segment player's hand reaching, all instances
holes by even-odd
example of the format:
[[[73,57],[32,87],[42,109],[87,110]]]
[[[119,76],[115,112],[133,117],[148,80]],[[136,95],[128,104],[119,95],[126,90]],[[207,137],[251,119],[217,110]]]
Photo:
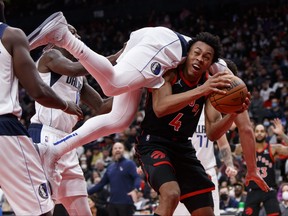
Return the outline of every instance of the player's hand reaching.
[[[266,192],[268,192],[270,189],[266,182],[263,179],[258,172],[248,172],[247,171],[245,184],[247,187],[250,181],[254,181],[261,189],[262,190]]]
[[[238,172],[235,168],[231,166],[227,166],[225,172],[225,173],[228,177],[232,177],[236,176]]]
[[[274,127],[272,127],[273,134],[274,133],[278,135],[282,135],[284,132],[284,128],[280,119],[279,118],[275,118],[274,120],[273,118],[273,123]]]
[[[66,101],[67,105],[66,106],[64,110],[63,108],[63,111],[69,114],[76,115],[78,116],[79,120],[83,119],[83,113],[80,107],[75,103],[71,101]]]
[[[247,110],[248,110],[249,107],[251,102],[251,94],[249,91],[247,94],[247,98],[246,96],[244,103],[243,101],[242,107],[239,111],[235,112],[238,114],[243,112]]]
[[[226,71],[222,72],[219,72],[212,76],[208,78],[206,82],[202,85],[203,89],[204,89],[205,95],[208,95],[212,93],[212,92],[222,94],[226,94],[226,92],[225,90],[221,90],[231,86],[231,80],[233,76],[234,75],[232,75]]]

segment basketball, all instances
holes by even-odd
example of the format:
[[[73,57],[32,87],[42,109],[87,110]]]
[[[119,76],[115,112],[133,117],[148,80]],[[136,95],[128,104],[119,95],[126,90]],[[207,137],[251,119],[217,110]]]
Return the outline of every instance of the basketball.
[[[211,103],[215,109],[222,113],[227,114],[235,113],[241,110],[243,104],[248,93],[247,86],[239,77],[235,76],[232,79],[231,83],[231,87],[222,89],[228,92],[224,95],[222,94],[214,93],[210,94],[209,99]]]

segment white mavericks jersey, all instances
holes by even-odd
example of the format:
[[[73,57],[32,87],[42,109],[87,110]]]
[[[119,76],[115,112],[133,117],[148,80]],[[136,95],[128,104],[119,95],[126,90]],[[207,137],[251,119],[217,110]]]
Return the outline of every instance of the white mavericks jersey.
[[[3,45],[1,39],[0,41],[0,71],[1,69],[0,78],[0,83],[1,87],[0,96],[1,100],[0,101],[0,115],[9,114],[13,114],[19,118],[20,118],[22,114],[22,110],[19,103],[18,80],[18,79],[15,75],[13,70],[12,57]],[[0,25],[2,24],[0,21]]]
[[[164,27],[146,27],[132,32],[125,48],[120,56],[117,60],[117,62],[120,61],[126,62],[139,70],[141,74],[145,77],[146,81],[145,87],[152,88],[159,88],[164,82],[162,76],[166,71],[170,69],[175,68],[186,58],[187,54],[187,48],[188,42],[192,39],[189,37],[175,32],[168,28]]]
[[[216,159],[214,153],[214,146],[213,142],[208,139],[206,134],[205,125],[205,118],[204,109],[203,109],[197,126],[196,130],[193,135],[191,141],[196,151],[196,156],[203,166],[205,170],[207,170],[211,168],[216,166]]]
[[[75,102],[77,104],[79,104],[81,87],[83,87],[83,77],[71,77],[64,75],[62,75],[52,72],[48,73],[39,73],[44,82],[50,86],[63,100]],[[73,127],[74,127],[78,120],[78,116],[68,114],[59,109],[48,108],[43,106],[36,102],[35,103],[35,109],[36,113],[31,119],[31,123],[36,123],[46,125],[51,127],[62,131],[68,133],[72,132]]]

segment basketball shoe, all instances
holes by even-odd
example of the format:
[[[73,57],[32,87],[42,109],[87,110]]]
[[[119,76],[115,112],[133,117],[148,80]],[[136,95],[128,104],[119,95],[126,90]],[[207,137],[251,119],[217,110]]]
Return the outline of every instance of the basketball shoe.
[[[28,39],[30,47],[30,51],[40,46],[45,45],[49,43],[54,44],[57,46],[62,47],[65,42],[65,36],[70,33],[72,35],[68,28],[68,24],[67,21],[62,12],[56,12],[51,15],[39,26],[31,33],[28,35]]]

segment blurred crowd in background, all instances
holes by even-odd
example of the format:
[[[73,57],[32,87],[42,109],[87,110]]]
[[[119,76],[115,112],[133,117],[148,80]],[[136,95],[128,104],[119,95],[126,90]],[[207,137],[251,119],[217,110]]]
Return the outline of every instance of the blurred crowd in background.
[[[8,25],[10,20],[13,25],[21,28],[28,34],[52,13],[58,10],[62,10],[69,23],[76,27],[81,38],[88,46],[98,53],[107,56],[119,50],[128,39],[131,31],[148,26],[165,26],[191,37],[201,31],[207,31],[220,36],[224,49],[224,57],[233,60],[238,68],[238,76],[244,80],[252,96],[249,111],[252,123],[263,123],[267,129],[268,133],[267,143],[283,143],[280,138],[273,134],[271,120],[275,118],[281,119],[286,134],[288,126],[287,120],[288,116],[288,7],[287,1],[242,1],[238,1],[234,4],[228,1],[219,1],[217,5],[209,4],[205,0],[192,6],[194,1],[181,1],[174,7],[162,6],[168,10],[157,10],[157,0],[154,0],[155,8],[151,5],[150,10],[136,13],[140,9],[136,7],[134,12],[114,15],[120,12],[111,13],[116,6],[121,10],[126,11],[126,6],[132,10],[133,1],[138,7],[142,1],[144,10],[145,1],[119,0],[106,1],[102,0],[36,0],[18,1],[9,0],[6,6]],[[84,172],[88,188],[97,183],[111,161],[111,145],[116,141],[124,142],[126,149],[125,157],[134,159],[133,149],[139,130],[139,126],[144,116],[144,98],[132,124],[123,132],[101,138],[78,149],[80,163]],[[217,160],[219,183],[223,186],[227,185],[229,196],[239,199],[239,194],[245,194],[244,178],[245,174],[245,162],[242,157],[234,157],[234,163],[238,170],[238,175],[234,178],[229,178],[224,174],[225,166],[218,152],[217,145],[215,145],[215,153]],[[145,183],[143,178],[143,184],[139,191],[139,202],[136,206],[140,209],[145,208],[150,209],[157,204],[155,192],[153,197],[153,192]],[[29,119],[34,113],[34,101],[21,88],[20,97],[23,110],[22,121],[25,126],[29,125]],[[288,167],[286,163],[286,158],[279,158],[276,162],[277,180],[279,187],[288,182]],[[106,191],[90,198],[100,208],[104,208],[109,196],[109,186]],[[231,144],[239,143],[237,128],[232,128],[226,133]],[[84,120],[78,123],[76,127],[80,126],[85,120],[94,115],[88,107],[82,106],[85,116]],[[88,76],[89,83],[105,97],[96,81],[92,77]],[[80,13],[86,10],[92,13],[87,14],[88,18],[78,16],[77,11]],[[32,56],[36,59],[42,50],[32,51]],[[34,24],[29,24],[24,22],[33,18]],[[166,4],[177,4],[175,2],[168,0]],[[140,200],[146,200],[146,204],[141,204]],[[180,2],[185,2],[182,7]],[[40,20],[35,19],[37,16]]]

